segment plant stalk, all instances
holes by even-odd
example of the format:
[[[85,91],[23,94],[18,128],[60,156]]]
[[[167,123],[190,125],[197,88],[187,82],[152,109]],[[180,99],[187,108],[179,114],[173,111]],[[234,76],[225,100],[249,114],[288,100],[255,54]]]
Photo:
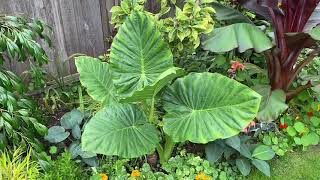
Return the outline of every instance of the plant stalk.
[[[159,155],[160,160],[160,164],[164,164],[164,163],[168,162],[168,161],[172,154],[175,144],[175,143],[171,137],[167,135],[165,135],[165,143],[163,147],[159,144],[158,148],[157,146],[157,151]]]

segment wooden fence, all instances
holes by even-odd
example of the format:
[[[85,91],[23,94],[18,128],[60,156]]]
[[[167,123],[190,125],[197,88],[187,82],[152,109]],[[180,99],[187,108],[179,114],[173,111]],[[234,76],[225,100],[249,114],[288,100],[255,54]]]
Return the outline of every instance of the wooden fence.
[[[58,74],[62,76],[75,73],[76,71],[74,61],[68,59],[72,54],[79,53],[87,54],[93,56],[97,56],[104,53],[108,49],[109,45],[106,38],[112,35],[113,29],[109,22],[111,18],[110,8],[115,5],[119,4],[120,0],[0,0],[0,14],[17,15],[21,15],[39,19],[53,27],[53,32],[49,33],[52,39],[55,47],[52,49],[46,48],[51,61],[49,65],[45,68],[52,74]],[[18,73],[21,73],[29,68],[28,64],[14,64],[8,64],[10,69]],[[155,10],[158,8],[155,0],[151,0],[146,4],[150,10]]]

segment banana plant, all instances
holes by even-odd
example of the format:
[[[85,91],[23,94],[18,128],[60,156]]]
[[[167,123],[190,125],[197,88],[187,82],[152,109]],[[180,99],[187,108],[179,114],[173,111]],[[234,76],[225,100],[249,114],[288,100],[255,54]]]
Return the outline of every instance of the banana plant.
[[[188,141],[195,143],[205,144],[220,139],[225,139],[236,135],[254,119],[258,111],[261,99],[260,95],[248,87],[232,79],[216,73],[193,73],[187,74],[181,69],[173,66],[173,55],[154,22],[148,15],[140,12],[134,12],[123,23],[113,41],[110,53],[110,64],[102,62],[95,58],[83,56],[76,59],[76,65],[79,72],[82,85],[86,87],[89,95],[94,99],[104,104],[104,108],[95,114],[85,127],[82,137],[82,150],[107,155],[115,155],[127,158],[134,158],[149,154],[157,151],[161,163],[165,163],[170,157],[176,143]],[[156,102],[160,102],[166,112],[164,116],[160,117],[155,109]],[[141,104],[147,105],[149,108],[142,108]]]
[[[268,73],[272,90],[280,89],[286,93],[286,100],[289,101],[303,91],[313,86],[311,81],[304,85],[295,89],[292,88],[292,84],[302,69],[314,59],[320,52],[319,42],[320,38],[320,7],[319,0],[237,0],[238,3],[245,8],[254,12],[262,16],[271,22],[274,30],[275,47],[271,42],[267,36],[250,21],[234,9],[232,9],[216,2],[212,4],[216,11],[216,15],[218,19],[224,20],[228,23],[237,23],[233,24],[229,24],[228,26],[215,29],[212,33],[205,37],[202,43],[204,49],[216,52],[226,52],[238,48],[241,53],[249,49],[254,49],[256,52],[265,54],[267,61],[268,69]],[[299,56],[304,48],[314,49],[305,59],[298,63]]]

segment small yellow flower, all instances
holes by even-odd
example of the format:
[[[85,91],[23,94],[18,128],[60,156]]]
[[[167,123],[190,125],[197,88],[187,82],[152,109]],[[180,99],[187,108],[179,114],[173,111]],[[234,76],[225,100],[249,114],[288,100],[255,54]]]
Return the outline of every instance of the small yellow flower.
[[[206,175],[202,172],[198,174],[195,178],[195,180],[212,180],[212,178],[211,177]]]
[[[280,2],[278,2],[277,7],[279,8],[283,8],[283,4]]]
[[[101,176],[101,180],[108,180],[108,178],[107,174],[103,173],[101,173],[100,176]]]
[[[132,177],[140,177],[141,174],[139,170],[133,170],[131,174]]]

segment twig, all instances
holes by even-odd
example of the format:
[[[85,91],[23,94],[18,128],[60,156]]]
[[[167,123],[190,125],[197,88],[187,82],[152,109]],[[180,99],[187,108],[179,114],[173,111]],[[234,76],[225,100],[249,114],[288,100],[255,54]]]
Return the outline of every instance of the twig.
[[[319,47],[316,49],[308,55],[308,57],[301,62],[294,70],[293,74],[290,79],[288,84],[289,86],[298,75],[304,67],[312,61],[320,52],[320,47]]]
[[[310,80],[306,85],[301,86],[292,91],[288,92],[286,95],[286,101],[288,102],[292,99],[297,95],[307,89],[312,87],[312,84]]]

